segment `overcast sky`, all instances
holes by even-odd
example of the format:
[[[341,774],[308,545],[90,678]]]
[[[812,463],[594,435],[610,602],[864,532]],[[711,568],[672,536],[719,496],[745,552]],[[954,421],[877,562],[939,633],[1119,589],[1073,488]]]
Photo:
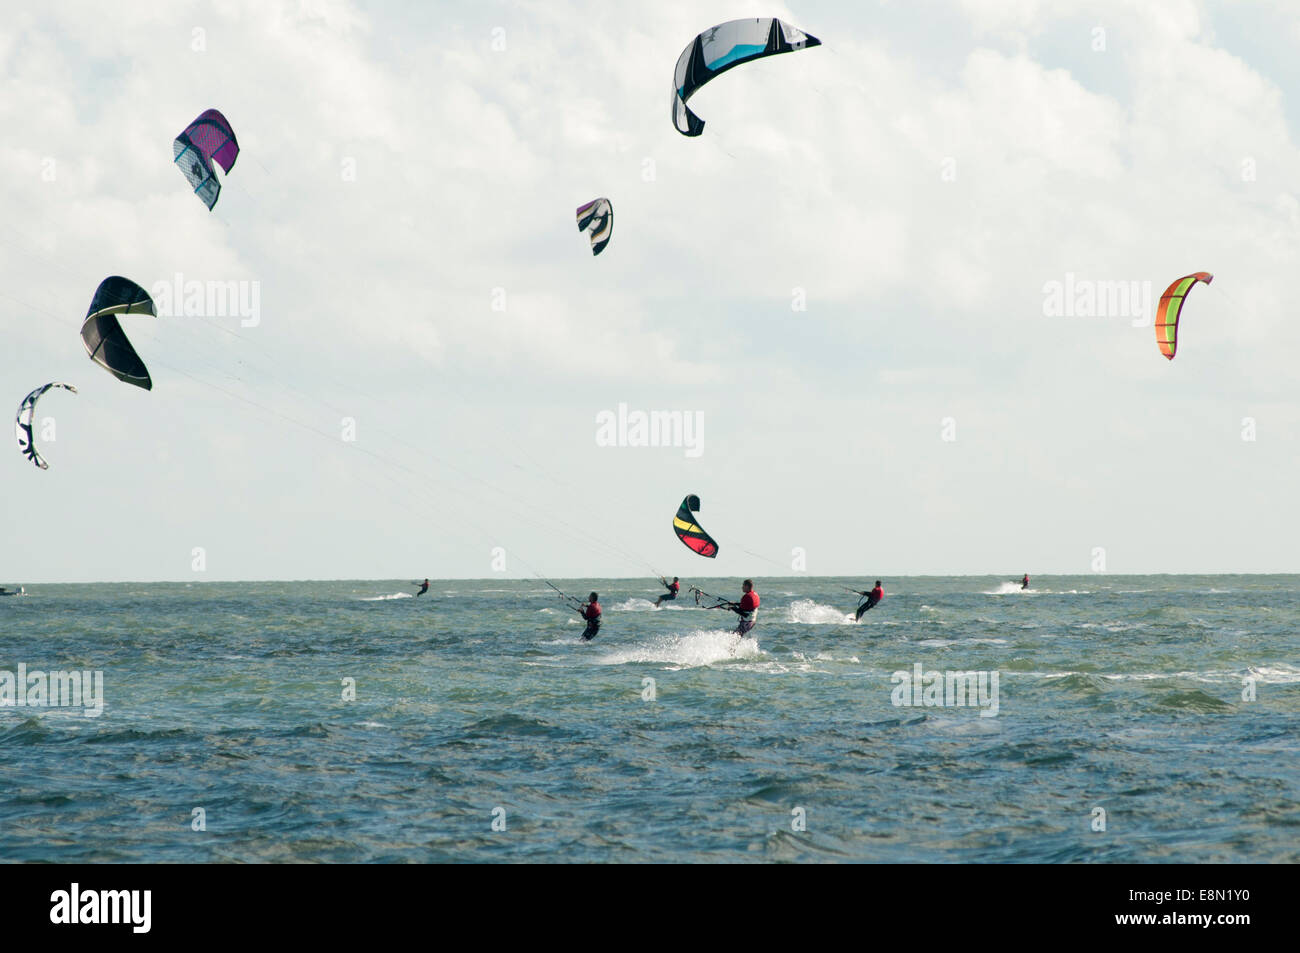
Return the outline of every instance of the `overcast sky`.
[[[37,412],[56,426],[40,472],[14,448],[2,456],[0,583],[108,580],[488,577],[504,565],[508,576],[728,575],[1079,572],[1108,572],[1297,571],[1300,324],[1290,289],[1300,262],[1300,22],[1291,3],[1158,2],[746,3],[324,3],[57,3],[7,13],[0,25],[0,380],[10,405],[51,379],[80,387],[46,394]],[[238,283],[252,309],[122,319],[154,380],[152,393],[121,383],[88,360],[77,333],[98,282],[119,273],[152,290],[160,282]],[[737,67],[690,100],[706,127],[698,139],[676,133],[669,110],[674,62],[695,34],[718,21],[776,14],[825,45]],[[1050,283],[1140,282],[1157,296],[1173,278],[1204,269],[1216,277],[1190,294],[1173,363],[1160,356],[1146,315],[1050,314]],[[172,164],[171,140],[206,107],[224,111],[243,149],[211,213]],[[597,418],[629,411],[682,411],[703,424],[696,447],[598,446]],[[673,538],[670,517],[689,491],[722,552],[707,563]],[[576,227],[574,209],[600,195],[614,203],[614,238],[598,259]]]

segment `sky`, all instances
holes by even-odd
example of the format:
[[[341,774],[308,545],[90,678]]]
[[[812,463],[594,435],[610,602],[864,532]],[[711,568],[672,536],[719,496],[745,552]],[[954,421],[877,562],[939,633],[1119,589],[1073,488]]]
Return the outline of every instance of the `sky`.
[[[16,450],[0,456],[0,584],[133,580],[826,575],[1297,572],[1300,327],[1289,292],[1300,261],[1300,20],[1288,2],[853,2],[457,3],[247,2],[143,4],[48,3],[0,21],[0,380],[13,405],[47,380],[78,385],[46,394],[37,410],[44,472]],[[671,124],[672,68],[693,36],[716,22],[778,15],[824,45],[739,66],[697,92],[689,105],[707,124],[699,138],[682,137]],[[116,274],[153,291],[161,313],[121,321],[155,381],[146,393],[89,362],[78,333],[96,286]],[[228,116],[242,151],[210,213],[172,164],[171,140],[210,106]],[[1154,302],[1173,279],[1200,270],[1216,276],[1189,294],[1172,363],[1154,343]],[[676,411],[693,424],[690,445],[642,446],[607,422],[627,414]],[[721,544],[712,562],[684,549],[670,521],[685,494],[700,496],[699,521]],[[616,216],[611,245],[594,259],[574,209],[604,195]],[[1133,282],[1137,302],[1117,314],[1088,295]]]

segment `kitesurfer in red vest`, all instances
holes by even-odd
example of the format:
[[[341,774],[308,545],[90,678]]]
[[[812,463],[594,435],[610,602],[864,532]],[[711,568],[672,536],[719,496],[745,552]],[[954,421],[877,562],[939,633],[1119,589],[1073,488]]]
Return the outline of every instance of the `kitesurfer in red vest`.
[[[1023,577],[1021,581],[1021,589],[1026,591],[1029,587],[1029,577],[1027,573],[1022,576]]]
[[[589,641],[595,638],[600,628],[602,611],[598,601],[598,596],[597,592],[590,592],[588,603],[577,611],[587,623],[582,636],[583,641]]]
[[[760,596],[754,589],[752,580],[747,579],[742,582],[743,595],[739,603],[732,603],[728,606],[739,615],[738,627],[736,631],[742,638],[748,636],[755,626],[757,611],[760,605]]]
[[[654,604],[657,608],[663,601],[671,601],[676,599],[680,590],[680,585],[678,577],[674,577],[673,583],[669,583],[662,577],[660,577],[663,585],[667,588],[668,592],[657,599]]]

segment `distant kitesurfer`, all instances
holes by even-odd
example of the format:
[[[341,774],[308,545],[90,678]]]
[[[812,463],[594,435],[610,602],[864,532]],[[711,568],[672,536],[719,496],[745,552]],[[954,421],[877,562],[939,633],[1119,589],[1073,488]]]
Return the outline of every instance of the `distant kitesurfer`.
[[[587,604],[577,610],[582,618],[588,622],[582,636],[583,641],[590,641],[596,637],[600,628],[602,611],[598,601],[598,596],[597,592],[591,592]]]
[[[668,590],[666,594],[662,595],[655,601],[654,605],[658,607],[662,602],[675,600],[679,594],[680,588],[679,577],[674,577],[672,583],[668,583],[664,577],[660,577],[662,583]]]
[[[1029,587],[1030,583],[1028,574],[1027,573],[1023,575],[1021,582],[1021,589],[1026,591]]]
[[[865,597],[865,601],[861,602],[856,610],[855,621],[860,620],[863,614],[867,611],[875,607],[883,598],[883,590],[881,580],[876,580],[874,589],[867,591],[857,591],[859,595]]]
[[[428,591],[429,587],[429,580],[425,578],[418,591],[416,594],[417,597],[423,595]]]
[[[728,603],[728,608],[737,613],[739,618],[737,634],[743,638],[749,635],[756,623],[756,616],[760,603],[760,596],[754,589],[752,580],[747,579],[742,582],[743,595],[739,603]]]

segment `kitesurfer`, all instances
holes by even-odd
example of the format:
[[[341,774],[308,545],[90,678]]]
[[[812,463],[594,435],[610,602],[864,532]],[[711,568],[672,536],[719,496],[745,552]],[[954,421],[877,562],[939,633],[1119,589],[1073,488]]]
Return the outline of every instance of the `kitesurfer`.
[[[756,623],[756,614],[760,604],[759,594],[755,591],[752,580],[747,579],[742,582],[743,595],[739,603],[728,603],[728,607],[739,615],[738,627],[736,633],[743,638],[749,635]]]
[[[1021,582],[1021,589],[1026,591],[1029,587],[1029,577],[1027,573],[1023,575]]]
[[[416,594],[417,597],[423,595],[428,591],[429,587],[429,580],[425,578],[418,591]]]
[[[664,577],[660,577],[662,583],[668,590],[666,594],[662,595],[653,603],[657,608],[663,601],[671,601],[676,599],[680,590],[680,583],[678,577],[674,577],[672,583],[668,583]]]
[[[590,641],[596,637],[600,628],[602,611],[598,601],[598,596],[597,592],[591,592],[587,604],[577,610],[581,616],[587,623],[582,636],[583,641]]]
[[[856,610],[855,621],[860,619],[865,612],[875,607],[883,598],[883,590],[881,580],[876,580],[874,588],[869,591],[857,591],[859,595],[865,597],[865,601],[861,602]]]

